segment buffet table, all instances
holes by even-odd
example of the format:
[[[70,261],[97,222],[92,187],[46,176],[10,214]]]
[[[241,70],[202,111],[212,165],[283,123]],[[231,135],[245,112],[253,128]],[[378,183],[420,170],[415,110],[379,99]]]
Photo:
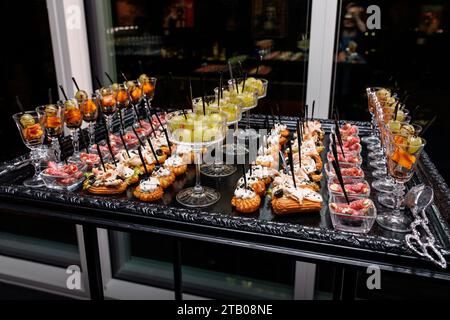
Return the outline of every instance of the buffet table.
[[[45,188],[30,189],[23,186],[22,181],[33,173],[32,166],[27,166],[0,176],[0,210],[26,218],[33,215],[50,221],[59,220],[83,226],[86,249],[90,290],[92,299],[104,299],[96,228],[129,232],[141,232],[162,234],[176,238],[178,247],[174,265],[176,299],[182,298],[181,251],[183,240],[190,239],[283,254],[304,262],[333,264],[338,270],[335,280],[334,299],[351,299],[355,298],[356,270],[375,265],[384,270],[446,281],[450,281],[450,272],[439,268],[412,253],[405,244],[404,234],[386,231],[375,225],[368,235],[348,233],[334,230],[330,218],[327,205],[326,178],[322,183],[322,195],[326,198],[323,212],[276,217],[273,213],[268,198],[259,213],[250,215],[237,214],[230,204],[236,183],[243,173],[219,180],[202,177],[203,184],[217,188],[223,196],[216,205],[204,210],[185,209],[176,203],[175,194],[185,187],[193,185],[195,178],[195,171],[192,167],[187,175],[176,182],[159,204],[146,204],[134,199],[130,190],[126,195],[117,197],[92,196],[82,191],[68,192],[53,191]],[[433,187],[435,194],[434,204],[427,211],[432,230],[445,257],[450,263],[450,190],[428,156],[424,154],[421,158],[418,171],[409,185],[424,183]],[[253,115],[251,123],[258,127],[263,127],[266,117],[262,115]],[[296,129],[296,118],[281,117],[281,121],[291,129]],[[370,133],[369,123],[352,123],[359,126],[361,137]],[[372,181],[366,158],[364,168],[368,182]],[[328,133],[332,125],[330,121],[323,121],[323,129]],[[363,157],[367,157],[367,150],[363,150]]]

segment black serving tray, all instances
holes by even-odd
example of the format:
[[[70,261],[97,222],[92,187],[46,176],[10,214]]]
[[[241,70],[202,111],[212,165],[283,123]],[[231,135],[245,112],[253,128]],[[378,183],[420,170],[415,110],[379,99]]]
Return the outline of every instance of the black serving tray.
[[[328,210],[328,192],[326,186],[327,179],[324,172],[321,192],[325,201],[323,210],[317,213],[297,214],[281,217],[275,216],[272,211],[269,198],[265,198],[259,212],[251,215],[239,214],[232,209],[231,202],[236,183],[242,175],[241,169],[231,177],[220,179],[202,178],[202,184],[215,188],[221,192],[222,198],[217,204],[209,208],[200,210],[184,208],[178,204],[175,198],[178,191],[186,187],[194,186],[196,169],[192,166],[186,176],[179,178],[176,182],[166,193],[162,201],[154,204],[143,203],[133,198],[131,187],[125,195],[119,197],[107,196],[92,196],[83,191],[69,192],[54,191],[44,188],[32,190],[21,185],[22,181],[31,175],[33,169],[29,166],[0,177],[0,198],[33,200],[50,204],[57,204],[79,208],[87,208],[105,211],[105,216],[117,214],[133,217],[154,218],[191,224],[279,237],[290,239],[297,239],[352,248],[406,256],[414,256],[404,242],[404,234],[391,232],[381,228],[375,223],[370,233],[366,235],[348,233],[334,230]],[[450,233],[449,229],[450,215],[450,193],[447,185],[425,152],[418,166],[418,171],[408,186],[424,183],[433,187],[436,195],[434,203],[427,212],[432,225],[432,229],[438,241],[438,246],[450,259]],[[363,145],[363,168],[370,184],[372,169],[368,167],[367,151]],[[257,127],[263,127],[266,116],[253,114],[251,122]],[[369,123],[350,122],[359,126],[361,137],[370,134]],[[295,130],[296,118],[282,117],[282,121]],[[323,121],[324,130],[328,133],[332,125],[331,121]],[[376,200],[376,193],[372,191],[372,199]],[[325,146],[329,145],[327,136]],[[326,151],[323,155],[325,164]]]

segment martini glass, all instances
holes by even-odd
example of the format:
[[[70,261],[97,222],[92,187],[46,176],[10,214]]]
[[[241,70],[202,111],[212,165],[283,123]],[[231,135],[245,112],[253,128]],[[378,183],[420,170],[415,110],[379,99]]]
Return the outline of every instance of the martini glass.
[[[201,181],[201,176],[202,152],[204,149],[220,143],[225,139],[227,126],[227,115],[220,111],[210,111],[208,115],[198,114],[190,110],[188,111],[177,111],[172,113],[167,116],[168,128],[168,133],[172,141],[178,145],[192,148],[195,154],[196,164],[196,183],[194,187],[182,190],[177,195],[177,201],[184,206],[192,208],[199,208],[211,206],[219,201],[221,197],[220,193],[214,189],[202,186]]]
[[[57,104],[53,104],[40,107],[37,108],[36,111],[39,115],[40,121],[45,126],[47,136],[50,142],[50,147],[51,157],[55,159],[58,163],[61,159],[61,151],[59,143],[59,138],[63,135],[64,117],[64,106],[59,103]]]
[[[411,231],[411,225],[412,219],[404,214],[401,208],[404,203],[405,194],[404,191],[405,189],[404,184],[408,182],[413,176],[422,152],[426,144],[424,139],[415,136],[411,137],[400,135],[392,135],[387,146],[388,168],[389,173],[395,181],[397,185],[394,192],[395,202],[393,211],[386,212],[378,216],[377,223],[382,227],[388,230],[396,232],[407,232]]]
[[[30,179],[24,181],[24,186],[32,188],[36,188],[45,186],[44,181],[40,177],[40,170],[41,172],[40,163],[41,157],[40,148],[42,147],[45,137],[45,128],[42,121],[43,120],[36,111],[32,111],[28,112],[13,115],[14,120],[20,133],[22,140],[26,147],[31,150],[31,158],[35,171],[34,176]]]
[[[80,127],[81,127],[83,120],[83,116],[79,105],[76,99],[70,99],[64,102],[64,117],[66,126],[69,130],[72,138],[73,154],[72,158],[76,159],[79,158],[80,153],[79,138]]]
[[[232,79],[228,81],[230,95],[233,96],[236,94],[236,97],[241,100],[242,112],[246,114],[246,131],[239,134],[244,136],[242,137],[250,140],[255,140],[259,138],[259,136],[256,131],[251,129],[250,118],[251,110],[255,109],[258,105],[258,101],[259,97],[257,89],[248,89],[246,90],[243,84],[243,79]]]
[[[243,157],[249,153],[249,150],[245,146],[245,132],[239,131],[239,124],[242,119],[242,114],[243,110],[242,105],[242,100],[234,93],[236,91],[230,92],[228,87],[223,87],[221,94],[221,100],[225,101],[229,104],[238,106],[240,110],[239,120],[234,122],[232,126],[233,126],[234,130],[233,135],[233,144],[226,144],[224,147],[224,154],[228,156],[235,157]],[[219,88],[215,88],[214,92],[217,97],[219,93]],[[239,143],[242,141],[244,143]]]
[[[242,111],[240,105],[236,104],[232,102],[227,99],[223,99],[219,101],[215,96],[207,96],[205,99],[205,108],[206,114],[214,113],[221,112],[225,113],[227,117],[227,127],[236,126],[242,118]],[[226,164],[220,163],[215,163],[213,164],[203,165],[201,168],[201,173],[208,177],[217,178],[221,178],[230,176],[234,174],[238,169],[233,165]],[[195,113],[199,114],[203,114],[203,98],[195,98],[193,101],[193,108]],[[214,149],[218,152],[219,148]]]

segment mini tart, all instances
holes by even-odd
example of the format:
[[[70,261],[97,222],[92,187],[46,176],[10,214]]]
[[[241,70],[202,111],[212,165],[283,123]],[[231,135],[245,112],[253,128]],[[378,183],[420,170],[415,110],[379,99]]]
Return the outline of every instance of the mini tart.
[[[260,180],[258,180],[249,185],[252,190],[258,195],[262,197],[263,196],[266,194],[266,185],[264,181]]]
[[[243,213],[249,214],[255,212],[259,209],[261,204],[261,200],[260,196],[256,194],[254,198],[248,199],[239,199],[235,197],[233,197],[231,204],[238,212]]]
[[[144,202],[154,202],[159,200],[163,198],[164,194],[164,192],[163,188],[159,187],[154,191],[152,192],[142,192],[140,186],[139,186],[134,190],[133,194],[135,197]]]
[[[178,177],[184,175],[187,171],[188,167],[185,163],[184,165],[179,166],[175,167],[171,166],[166,167],[173,172],[177,178]]]
[[[135,184],[139,182],[140,181],[139,176],[135,176],[131,177],[131,178],[127,180],[127,184],[130,186]]]
[[[176,178],[175,174],[171,171],[171,175],[164,177],[162,177],[156,176],[160,184],[160,185],[163,189],[167,189],[168,188],[175,182]]]
[[[322,208],[322,203],[314,202],[304,199],[301,204],[297,201],[288,197],[284,196],[280,198],[273,197],[272,202],[272,207],[275,214],[281,216],[289,214],[298,213],[302,213],[319,212]]]
[[[123,183],[117,186],[112,187],[112,186],[89,187],[88,192],[92,194],[99,195],[119,195],[123,193],[127,190],[128,186],[128,184],[124,182]]]

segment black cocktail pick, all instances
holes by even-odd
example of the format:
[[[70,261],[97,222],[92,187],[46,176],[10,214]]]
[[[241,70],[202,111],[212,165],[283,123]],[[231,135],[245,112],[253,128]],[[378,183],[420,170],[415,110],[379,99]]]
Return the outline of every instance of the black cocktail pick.
[[[120,133],[119,133],[122,143],[127,154],[130,159],[130,155],[128,147],[124,138],[124,134],[123,130],[120,130]]]
[[[97,81],[97,84],[99,88],[99,89],[103,88],[103,84],[102,83],[97,75],[94,76],[96,83]]]
[[[345,153],[344,151],[342,138],[338,121],[337,117],[335,117],[335,133],[334,137],[338,136],[337,137],[337,142],[335,139],[334,142],[335,144],[339,142],[340,148],[342,152],[343,157],[345,158]]]
[[[97,142],[97,150],[101,163],[102,167],[104,172],[106,172],[106,168],[103,158],[99,144]]]
[[[50,105],[53,103],[52,90],[52,88],[49,88],[48,91],[48,101]]]
[[[246,165],[244,164],[243,163],[243,167],[244,181],[244,185],[246,191],[248,187],[247,174]]]
[[[159,166],[160,166],[160,163],[157,155],[153,145],[150,139],[147,139],[147,141],[149,145],[156,162],[156,165]]]
[[[289,159],[292,176],[294,185],[294,188],[297,189],[297,187],[295,173],[293,157],[293,152],[292,143],[291,139],[288,140],[289,152]],[[300,161],[301,163],[301,158]]]
[[[111,155],[112,159],[112,161],[115,167],[117,165],[116,161],[111,145],[110,136],[109,138],[109,133],[107,133],[106,137],[106,141],[108,148],[109,151]]]
[[[350,203],[345,187],[345,186],[342,175],[340,169],[340,168],[337,162],[336,161],[332,161],[332,164],[334,168],[336,175],[337,176],[342,189],[346,200],[349,205]]]
[[[69,100],[67,95],[62,85],[59,85],[59,87],[66,101],[67,101]]]
[[[302,141],[303,137],[302,133],[300,120],[297,120],[297,129],[298,141],[299,157],[299,161],[300,169],[302,166]]]
[[[80,92],[80,88],[75,78],[76,77],[72,77],[72,81],[74,84],[78,92],[79,90]]]
[[[149,170],[148,172],[147,166],[145,162],[145,160],[142,153],[142,147],[141,145],[138,149],[139,156],[143,166],[146,176],[148,177],[150,176],[149,174]]]
[[[114,84],[114,82],[111,76],[106,72],[105,73],[106,77],[107,77],[111,84]]]
[[[312,107],[312,111],[311,120],[314,121],[315,110],[315,106],[316,102],[314,99]]]
[[[135,126],[131,126],[133,132],[137,138],[140,145],[141,146],[145,146],[145,145],[139,136],[135,128],[133,127]]]

